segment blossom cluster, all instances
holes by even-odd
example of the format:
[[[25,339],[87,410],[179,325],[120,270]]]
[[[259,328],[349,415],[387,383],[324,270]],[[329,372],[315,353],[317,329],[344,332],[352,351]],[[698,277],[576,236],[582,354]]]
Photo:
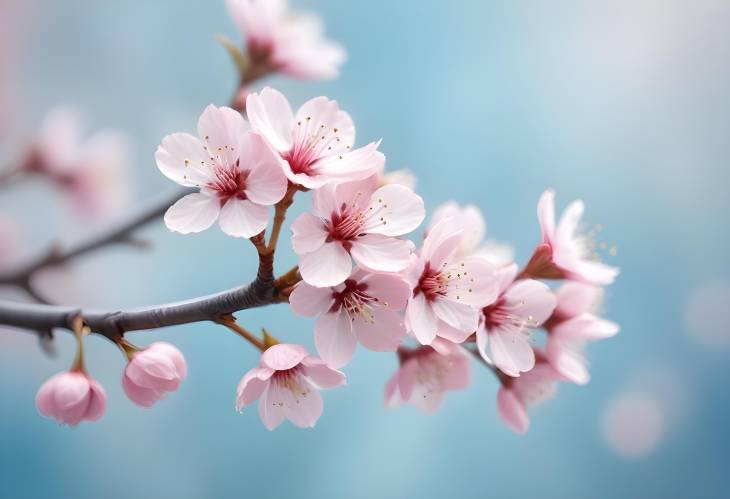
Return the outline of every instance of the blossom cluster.
[[[554,192],[549,188],[538,201],[537,216],[542,234],[530,260],[520,269],[510,247],[485,240],[486,222],[478,207],[449,202],[434,210],[421,237],[412,236],[426,220],[425,205],[409,172],[385,172],[386,159],[378,139],[356,146],[354,119],[335,101],[323,96],[312,98],[294,110],[285,94],[269,86],[257,92],[246,90],[244,113],[231,107],[208,105],[199,117],[196,133],[174,133],[163,138],[154,156],[162,175],[190,191],[168,209],[163,219],[169,230],[186,235],[209,229],[216,221],[224,234],[261,242],[269,229],[278,238],[279,225],[270,226],[273,209],[281,217],[298,193],[309,193],[312,207],[292,221],[290,242],[297,257],[297,282],[281,291],[295,314],[316,319],[312,335],[316,356],[301,344],[281,343],[267,336],[263,342],[244,336],[262,351],[259,364],[244,375],[236,392],[236,409],[242,410],[257,401],[260,418],[269,430],[287,420],[300,427],[313,427],[324,410],[320,390],[345,385],[344,369],[353,358],[359,345],[370,351],[395,353],[400,366],[386,383],[384,399],[389,408],[408,402],[429,413],[439,408],[447,391],[464,389],[470,384],[470,355],[493,372],[499,383],[496,408],[506,425],[522,434],[529,427],[528,407],[553,396],[558,382],[585,384],[590,380],[584,350],[586,343],[616,335],[619,325],[600,317],[603,287],[612,283],[619,270],[598,260],[592,234],[581,231],[582,201],[572,202],[556,223]],[[334,78],[346,56],[339,45],[323,38],[320,25],[309,18],[290,17],[283,1],[228,0],[229,10],[246,38],[249,69],[260,74],[279,72],[302,78]],[[134,403],[147,408],[177,388],[188,372],[182,353],[167,343],[155,343],[142,351],[123,340],[119,343],[129,360],[123,377],[124,391]],[[69,425],[101,417],[106,399],[102,387],[78,366],[52,378],[38,392],[39,411]],[[538,329],[545,333],[537,342]]]

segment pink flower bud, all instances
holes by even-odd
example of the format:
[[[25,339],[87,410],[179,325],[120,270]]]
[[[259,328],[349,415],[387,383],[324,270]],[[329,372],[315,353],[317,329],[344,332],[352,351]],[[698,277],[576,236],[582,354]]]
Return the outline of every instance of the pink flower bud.
[[[171,344],[163,342],[155,342],[145,349],[134,353],[125,370],[123,378],[123,388],[130,400],[136,404],[145,407],[151,407],[154,403],[163,398],[167,392],[175,391],[187,374],[187,368],[185,360],[181,352]]]
[[[97,421],[104,414],[106,403],[106,393],[100,384],[83,372],[74,371],[59,373],[47,380],[38,391],[36,398],[36,404],[40,413],[47,417],[53,417],[61,423],[74,426],[83,420]]]

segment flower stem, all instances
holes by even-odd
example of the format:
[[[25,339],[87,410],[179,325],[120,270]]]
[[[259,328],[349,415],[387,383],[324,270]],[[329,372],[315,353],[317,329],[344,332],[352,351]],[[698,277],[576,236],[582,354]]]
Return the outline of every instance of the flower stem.
[[[273,253],[275,250],[287,211],[293,203],[293,199],[297,189],[296,185],[289,183],[287,191],[283,198],[276,204],[274,220],[270,237],[267,247],[268,253]]]
[[[226,327],[246,340],[262,352],[267,349],[267,345],[260,339],[252,333],[241,326],[237,323],[235,317],[231,315],[221,316],[217,321],[218,323]]]

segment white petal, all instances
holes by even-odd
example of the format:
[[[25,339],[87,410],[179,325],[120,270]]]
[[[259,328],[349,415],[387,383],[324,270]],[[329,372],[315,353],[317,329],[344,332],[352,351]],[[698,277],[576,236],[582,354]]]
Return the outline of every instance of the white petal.
[[[218,107],[211,104],[206,107],[199,119],[197,129],[200,138],[207,147],[208,156],[218,157],[220,163],[226,165],[234,165],[239,156],[241,139],[248,128],[248,124],[239,112],[228,107]]]
[[[372,194],[368,207],[365,211],[366,216],[363,229],[364,232],[382,234],[388,236],[398,236],[406,234],[416,229],[425,218],[425,210],[422,198],[407,188],[396,184],[392,184],[381,187]]]
[[[352,267],[350,256],[342,247],[339,243],[326,243],[317,250],[301,256],[299,265],[301,275],[306,282],[316,287],[334,286],[345,281],[350,274]]]
[[[185,196],[179,200],[169,208],[165,214],[164,219],[166,225],[170,230],[184,234],[200,232],[210,227],[216,219],[220,211],[220,204],[217,198],[200,193],[193,193]]]
[[[267,207],[256,204],[248,200],[242,200],[235,198],[230,198],[221,209],[219,224],[224,233],[234,237],[250,238],[264,230],[267,224],[269,215]]]
[[[320,356],[327,364],[330,368],[339,368],[347,364],[353,358],[357,343],[357,339],[352,328],[352,322],[348,314],[341,310],[334,313],[328,313],[321,316],[317,322],[315,328],[315,345]]]
[[[294,312],[300,315],[307,316],[314,316],[328,311],[332,304],[333,300],[333,289],[328,287],[320,288],[312,286],[301,280],[292,291],[289,297],[289,302]]]
[[[245,195],[255,203],[262,205],[273,205],[282,199],[287,189],[287,180],[282,167],[282,159],[271,150],[262,137],[251,132],[247,132],[241,139],[241,146],[240,169],[249,171],[246,181]]]
[[[158,167],[164,175],[178,184],[189,187],[198,187],[205,186],[214,179],[208,155],[199,139],[187,133],[176,133],[164,137],[155,154],[155,159]]]
[[[308,213],[303,213],[293,222],[291,227],[292,233],[292,245],[295,252],[299,255],[309,253],[321,248],[328,236],[328,232],[324,223],[320,218]]]
[[[378,272],[397,272],[406,268],[410,262],[410,257],[413,247],[412,242],[403,239],[399,239],[378,234],[366,234],[353,240],[350,252],[360,268]]]
[[[423,294],[424,293],[420,293],[411,299],[406,309],[406,317],[408,326],[420,343],[426,345],[430,344],[436,336],[438,323],[438,320],[430,305]]]
[[[282,152],[289,151],[292,146],[292,129],[294,125],[294,117],[290,106],[285,96],[276,90],[266,86],[259,94],[252,93],[247,96],[246,109],[253,130],[264,136],[275,149]]]

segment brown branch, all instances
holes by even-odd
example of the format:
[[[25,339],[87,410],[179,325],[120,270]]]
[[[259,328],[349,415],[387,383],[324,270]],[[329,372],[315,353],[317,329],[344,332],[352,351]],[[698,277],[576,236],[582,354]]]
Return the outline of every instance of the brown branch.
[[[251,283],[218,293],[189,300],[123,311],[89,310],[77,307],[56,306],[37,304],[26,304],[0,300],[0,324],[38,331],[49,331],[56,328],[70,329],[72,320],[80,314],[92,332],[106,337],[113,341],[119,341],[126,332],[151,329],[203,321],[219,322],[224,317],[239,311],[282,302],[273,275],[273,255],[261,255],[257,276]]]

